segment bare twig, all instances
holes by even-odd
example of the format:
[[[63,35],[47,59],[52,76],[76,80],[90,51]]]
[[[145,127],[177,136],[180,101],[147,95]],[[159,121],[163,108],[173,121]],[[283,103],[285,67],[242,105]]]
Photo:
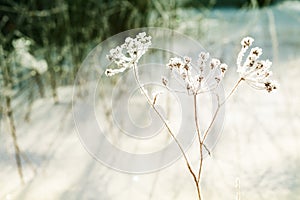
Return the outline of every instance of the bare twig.
[[[22,184],[24,184],[23,172],[22,167],[21,156],[21,152],[18,144],[16,132],[15,121],[14,123],[12,104],[12,99],[10,95],[8,94],[5,95],[6,105],[6,111],[9,122],[10,127],[11,135],[13,139],[13,143],[15,151],[15,157],[17,165],[18,171],[20,178]],[[4,83],[4,87],[8,89],[11,89],[12,81],[10,75],[9,67],[8,66],[4,64],[3,69],[4,70],[3,77]]]
[[[6,100],[7,114],[9,121],[11,131],[11,135],[13,139],[13,143],[15,151],[15,157],[17,165],[18,171],[21,181],[22,184],[24,184],[24,180],[22,167],[21,156],[21,152],[18,144],[16,132],[15,124],[14,122],[12,109],[11,104],[11,98],[8,96],[6,96]]]
[[[202,169],[203,161],[203,155],[202,150],[204,145],[205,148],[205,144],[204,143],[215,121],[220,110],[220,109],[230,97],[234,92],[237,88],[241,81],[245,79],[241,78],[240,78],[234,86],[230,93],[229,94],[221,104],[219,101],[219,97],[217,96],[218,101],[218,105],[211,121],[208,127],[204,133],[202,140],[200,142],[200,161],[198,175],[198,182],[200,182]],[[195,102],[194,102],[195,114],[195,119],[197,130],[198,128],[198,121],[196,117],[196,112],[197,106],[196,108]],[[194,96],[194,101],[195,101],[196,100]]]
[[[205,132],[203,138],[201,142],[204,143],[210,130],[211,129],[213,124],[216,119],[218,113],[220,109],[231,96],[238,87],[241,82],[242,81],[245,79],[241,78],[240,78],[234,86],[229,94],[221,104],[219,101],[219,99],[217,95],[218,101],[218,105],[216,110],[213,116],[211,123],[210,122],[209,126]]]
[[[144,88],[141,83],[139,79],[137,66],[136,63],[133,63],[133,66],[134,76],[139,88],[146,99],[148,103],[159,117],[164,124],[168,131],[168,132],[174,140],[177,145],[179,148],[184,158],[189,171],[193,178],[196,186],[198,195],[198,199],[201,200],[201,193],[199,184],[196,176],[192,168],[185,152],[179,141],[177,139],[175,135],[172,131],[170,127],[162,115],[157,109],[153,103],[152,102]]]
[[[194,99],[194,118],[196,126],[197,133],[199,144],[199,151],[200,151],[199,153],[200,157],[199,166],[197,182],[199,183],[201,175],[203,160],[203,154],[202,149],[203,145],[201,144],[203,144],[201,140],[201,133],[199,128],[198,119],[197,102],[197,96],[196,94],[192,95],[194,96],[193,101]]]
[[[222,103],[219,104],[219,106],[222,106],[224,103],[225,105],[225,103],[231,96],[238,87],[241,82],[242,81],[245,79],[241,78],[240,78],[234,86],[229,94]]]
[[[198,113],[197,108],[197,95],[193,95],[194,99],[194,116],[196,127],[198,138],[200,144],[201,142],[201,133],[199,127],[198,120],[198,116],[197,111]]]
[[[201,143],[204,143],[211,128],[212,128],[212,124],[213,125],[219,111],[221,106],[219,104],[213,116],[211,123],[210,123],[208,128],[207,128],[205,132],[202,140]]]

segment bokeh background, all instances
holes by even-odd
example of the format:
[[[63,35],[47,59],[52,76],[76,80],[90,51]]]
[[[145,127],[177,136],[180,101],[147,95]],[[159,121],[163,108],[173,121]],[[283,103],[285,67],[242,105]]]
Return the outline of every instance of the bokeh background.
[[[299,78],[300,74],[300,2],[279,0],[224,0],[168,0],[164,1],[154,0],[85,0],[0,0],[0,173],[0,199],[79,199],[117,200],[122,199],[154,200],[196,199],[196,191],[192,180],[181,159],[166,169],[150,174],[135,175],[118,172],[104,166],[94,160],[86,151],[77,137],[72,112],[73,84],[82,62],[91,50],[109,37],[126,30],[141,27],[162,27],[172,29],[191,37],[197,41],[214,56],[219,58],[230,66],[224,85],[227,92],[237,79],[235,60],[240,47],[239,43],[242,38],[249,35],[255,38],[255,44],[263,48],[263,58],[270,58],[273,62],[274,78],[281,84],[280,89],[276,93],[268,94],[262,91],[256,91],[246,85],[241,86],[226,107],[226,117],[222,135],[213,151],[213,156],[206,158],[202,183],[204,199],[234,199],[238,197],[243,200],[298,200],[300,196],[300,156],[299,116],[300,108]],[[196,146],[192,146],[188,154],[193,162],[197,166]],[[160,58],[162,63],[166,63],[168,58]]]

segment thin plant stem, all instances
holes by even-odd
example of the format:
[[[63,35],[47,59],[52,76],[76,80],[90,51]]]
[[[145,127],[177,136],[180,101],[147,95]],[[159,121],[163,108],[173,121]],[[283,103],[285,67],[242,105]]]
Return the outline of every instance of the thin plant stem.
[[[229,94],[222,103],[219,104],[219,106],[222,106],[224,103],[225,105],[225,103],[231,96],[238,87],[242,80],[243,82],[244,78],[240,78],[234,86]]]
[[[22,184],[26,183],[24,181],[22,165],[21,156],[21,151],[19,147],[18,142],[16,131],[16,128],[13,115],[12,103],[12,99],[10,95],[6,95],[5,97],[6,103],[6,108],[7,116],[9,121],[11,134],[13,141],[14,148],[15,152],[15,157],[18,170],[18,173]],[[10,76],[11,72],[8,70],[11,69],[7,66],[4,66],[4,78],[3,76],[4,82],[4,86],[8,89],[10,89],[12,84],[12,81]]]
[[[202,151],[204,144],[206,138],[215,120],[220,109],[220,106],[218,102],[218,106],[215,113],[209,126],[206,130],[203,137],[202,141],[200,141],[200,161],[198,175],[198,181],[199,183],[201,179],[201,175],[203,163],[203,155]]]
[[[204,134],[202,140],[201,138],[201,134],[198,121],[197,102],[197,94],[194,94],[194,107],[195,121],[198,139],[200,146],[199,144],[200,154],[200,159],[199,166],[198,177],[196,177],[195,173],[191,167],[190,163],[181,145],[174,134],[166,121],[159,111],[157,109],[154,104],[149,97],[142,85],[139,79],[137,66],[136,63],[133,63],[133,67],[134,75],[136,81],[143,95],[145,96],[148,103],[153,109],[159,117],[164,124],[172,138],[173,138],[175,142],[179,148],[184,158],[189,171],[193,178],[197,189],[198,199],[201,200],[201,192],[200,183],[202,170],[203,162],[203,146],[207,150],[210,155],[210,151],[209,151],[204,143],[217,117],[219,111],[222,105],[224,105],[226,101],[227,101],[237,88],[241,81],[245,80],[242,78],[239,79],[229,94],[221,104],[218,97],[218,106],[214,114],[211,122],[209,126],[206,130]]]
[[[201,142],[203,144],[205,141],[210,130],[211,129],[214,122],[216,118],[221,106],[219,104],[213,116],[211,123],[210,122],[209,126],[206,130],[204,134],[203,138]]]
[[[199,146],[200,152],[200,159],[199,164],[198,177],[197,182],[198,180],[198,184],[200,184],[202,170],[203,162],[203,144],[205,144],[201,142]]]
[[[241,78],[240,78],[234,86],[229,94],[222,103],[219,103],[219,98],[217,95],[218,102],[218,106],[214,114],[210,124],[209,125],[204,134],[202,141],[200,141],[200,164],[198,174],[198,182],[200,181],[201,177],[202,168],[203,162],[202,148],[207,137],[215,121],[220,110],[220,109],[230,97],[234,92],[237,88],[240,83],[245,79]]]
[[[24,181],[22,166],[21,157],[21,152],[18,144],[16,132],[16,129],[13,117],[11,102],[11,98],[8,96],[6,96],[7,115],[8,117],[11,131],[11,135],[13,139],[13,143],[15,151],[15,157],[17,165],[18,171],[19,176],[22,184],[26,183]]]
[[[134,77],[138,85],[138,86],[142,93],[145,97],[148,103],[159,117],[164,124],[172,138],[173,138],[175,142],[179,148],[184,158],[189,171],[193,178],[196,186],[198,195],[198,199],[201,200],[201,193],[200,188],[198,183],[197,178],[189,162],[186,154],[183,149],[183,148],[172,131],[170,127],[164,118],[154,105],[146,92],[139,79],[136,62],[135,64],[134,62],[133,65]]]
[[[203,154],[202,150],[203,148],[203,144],[201,140],[201,134],[198,121],[198,117],[197,102],[197,94],[195,94],[193,95],[194,99],[193,97],[194,103],[194,118],[196,126],[197,133],[199,144],[199,151],[200,151],[199,153],[200,157],[199,166],[197,182],[199,183],[200,181],[201,174],[203,162]]]
[[[243,82],[244,78],[240,78],[234,86],[229,94],[222,103],[219,103],[219,97],[218,100],[218,106],[214,114],[211,122],[209,126],[205,132],[202,140],[202,143],[204,143],[210,130],[211,129],[214,122],[220,109],[231,96],[235,91],[238,87],[242,80]]]
[[[194,99],[193,98],[194,102],[194,118],[196,126],[196,127],[198,138],[199,143],[201,143],[201,133],[199,127],[198,121],[197,106],[197,95],[193,95]]]
[[[35,80],[37,84],[39,93],[40,93],[41,98],[44,98],[45,97],[45,93],[43,83],[41,77],[41,76],[36,70]]]

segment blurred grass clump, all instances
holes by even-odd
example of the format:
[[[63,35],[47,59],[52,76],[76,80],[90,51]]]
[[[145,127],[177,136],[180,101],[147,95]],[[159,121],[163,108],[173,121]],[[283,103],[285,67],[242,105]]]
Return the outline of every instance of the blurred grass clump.
[[[155,26],[174,28],[176,0],[165,1],[151,0],[142,1],[138,0],[89,0],[85,1],[79,0],[2,0],[0,4],[0,121],[6,117],[13,143],[18,171],[21,180],[23,183],[22,152],[18,144],[17,134],[23,134],[16,127],[16,120],[23,119],[29,123],[34,100],[44,98],[51,98],[55,104],[64,100],[58,96],[57,89],[62,86],[73,85],[77,73],[82,62],[89,51],[102,41],[113,35],[126,30],[140,27]]]

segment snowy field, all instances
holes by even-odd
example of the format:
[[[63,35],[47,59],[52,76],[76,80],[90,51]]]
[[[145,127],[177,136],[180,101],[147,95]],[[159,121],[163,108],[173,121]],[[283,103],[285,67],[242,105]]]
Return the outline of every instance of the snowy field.
[[[261,46],[264,51],[263,58],[270,58],[273,62],[273,70],[274,76],[280,84],[280,89],[274,93],[268,94],[263,91],[256,91],[244,83],[226,105],[226,115],[222,133],[211,157],[205,157],[202,185],[204,200],[234,200],[239,195],[241,200],[299,200],[300,196],[300,134],[300,105],[300,38],[300,3],[295,1],[259,10],[248,11],[244,10],[222,9],[210,11],[198,24],[199,14],[193,10],[183,11],[178,12],[186,22],[179,27],[179,31],[190,34],[215,56],[219,57],[231,67],[224,82],[224,86],[227,92],[238,78],[234,63],[240,47],[239,42],[242,37],[249,35],[256,39],[255,44]],[[79,199],[122,200],[126,199],[141,200],[169,200],[196,199],[196,190],[191,177],[187,170],[182,158],[170,166],[155,173],[135,175],[118,172],[107,167],[93,159],[85,149],[77,135],[72,114],[72,103],[73,87],[59,88],[58,95],[61,103],[54,105],[51,99],[41,99],[33,103],[31,122],[24,122],[24,111],[16,111],[15,117],[19,142],[25,160],[23,160],[25,185],[20,183],[14,156],[14,151],[6,117],[1,120],[0,173],[0,199],[9,200],[13,199],[34,200]],[[197,157],[192,153],[197,152],[197,146],[193,145],[188,151],[189,157],[197,167]],[[199,34],[194,27],[200,24],[203,28],[201,36],[194,36]],[[15,99],[14,103],[17,103],[23,99]]]

